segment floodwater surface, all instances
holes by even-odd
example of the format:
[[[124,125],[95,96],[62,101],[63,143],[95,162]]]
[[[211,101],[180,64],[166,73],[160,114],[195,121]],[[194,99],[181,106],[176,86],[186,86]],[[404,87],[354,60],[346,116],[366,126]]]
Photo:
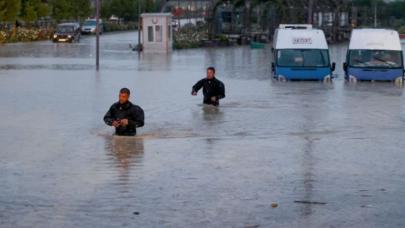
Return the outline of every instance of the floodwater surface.
[[[137,33],[104,34],[101,39],[101,65],[99,73],[94,68],[95,37],[84,37],[79,44],[54,44],[49,41],[1,45],[0,53],[0,227],[246,227],[405,227],[405,104],[403,90],[388,83],[362,83],[347,86],[344,82],[341,67],[345,57],[346,43],[331,46],[332,60],[336,62],[338,78],[332,83],[306,82],[273,82],[270,75],[271,49],[253,50],[247,47],[200,49],[176,51],[170,54],[140,55],[130,50],[129,45],[136,43]],[[102,119],[109,106],[117,100],[118,91],[123,86],[132,90],[131,100],[146,111],[146,123],[136,137],[112,137],[113,129],[105,125]],[[191,86],[205,75],[205,69],[209,66],[217,67],[217,77],[225,83],[227,96],[218,108],[202,106],[201,91],[198,97],[190,96]]]

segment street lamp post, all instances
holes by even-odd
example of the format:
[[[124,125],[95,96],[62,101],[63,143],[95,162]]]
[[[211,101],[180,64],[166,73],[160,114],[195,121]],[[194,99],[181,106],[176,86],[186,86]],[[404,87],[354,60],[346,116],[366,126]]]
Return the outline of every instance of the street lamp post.
[[[374,28],[378,27],[377,26],[377,1],[372,2],[374,3]]]
[[[141,22],[141,10],[142,12],[141,5],[141,0],[138,0],[138,46],[137,48],[139,53],[141,50],[141,25],[142,27]]]
[[[99,25],[100,17],[100,0],[96,0],[96,69],[99,70],[99,54],[100,54],[99,50],[99,46],[100,40],[99,41],[100,35],[100,27],[99,29],[100,23]]]

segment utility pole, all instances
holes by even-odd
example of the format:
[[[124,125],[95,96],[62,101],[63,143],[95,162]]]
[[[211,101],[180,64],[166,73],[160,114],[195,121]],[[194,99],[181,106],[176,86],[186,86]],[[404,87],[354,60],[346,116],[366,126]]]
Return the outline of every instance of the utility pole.
[[[141,25],[142,27],[141,22],[141,0],[138,0],[138,45],[137,49],[138,47],[138,52],[142,51],[141,50]]]
[[[313,10],[314,0],[309,0],[308,3],[308,8],[307,23],[309,24],[313,24]]]
[[[374,2],[374,28],[378,27],[377,26],[377,1],[376,0],[372,1]]]
[[[177,12],[178,16],[177,14],[178,20],[178,26],[177,24],[178,28],[176,29],[180,29],[180,11],[181,13],[180,4],[180,0],[177,0],[177,8],[178,14]]]
[[[99,44],[100,28],[99,20],[100,22],[100,0],[96,0],[96,66],[97,72],[99,69]]]

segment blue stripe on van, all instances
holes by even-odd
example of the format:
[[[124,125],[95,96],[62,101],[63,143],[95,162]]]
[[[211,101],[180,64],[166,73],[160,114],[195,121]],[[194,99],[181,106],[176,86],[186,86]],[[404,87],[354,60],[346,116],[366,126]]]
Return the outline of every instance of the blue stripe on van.
[[[398,77],[403,75],[403,70],[401,69],[378,69],[358,68],[350,68],[349,66],[347,76],[351,75],[357,78],[357,80],[374,80],[379,81],[377,80],[383,81],[394,80]]]
[[[275,76],[277,77],[280,75],[284,76],[287,80],[323,80],[325,76],[330,75],[331,77],[332,73],[330,67],[324,67],[318,68],[320,67],[308,68],[299,68],[283,67],[279,67],[277,66],[275,70]]]

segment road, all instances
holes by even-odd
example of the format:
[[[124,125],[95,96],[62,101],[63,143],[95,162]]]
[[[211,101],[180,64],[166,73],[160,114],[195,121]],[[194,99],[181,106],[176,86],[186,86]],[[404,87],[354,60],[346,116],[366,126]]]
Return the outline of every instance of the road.
[[[346,49],[345,43],[331,47],[332,60],[337,62],[339,78],[330,84],[315,82],[275,82],[270,79],[271,49],[253,50],[247,47],[184,50],[165,55],[139,55],[129,49],[129,43],[136,44],[136,32],[104,34],[101,39],[101,67],[99,73],[94,70],[95,37],[85,37],[79,44],[54,44],[49,41],[2,45],[0,49],[0,227],[278,227],[405,227],[405,193],[405,104],[403,90],[388,83],[360,83],[356,85],[345,85],[340,72]],[[101,121],[109,106],[116,101],[120,87],[130,87],[132,101],[145,109],[146,124],[135,138],[112,136],[113,130]],[[197,97],[190,96],[191,86],[205,74],[205,68],[212,65],[217,68],[217,75],[226,85],[227,96],[218,109],[203,107],[201,94]]]

